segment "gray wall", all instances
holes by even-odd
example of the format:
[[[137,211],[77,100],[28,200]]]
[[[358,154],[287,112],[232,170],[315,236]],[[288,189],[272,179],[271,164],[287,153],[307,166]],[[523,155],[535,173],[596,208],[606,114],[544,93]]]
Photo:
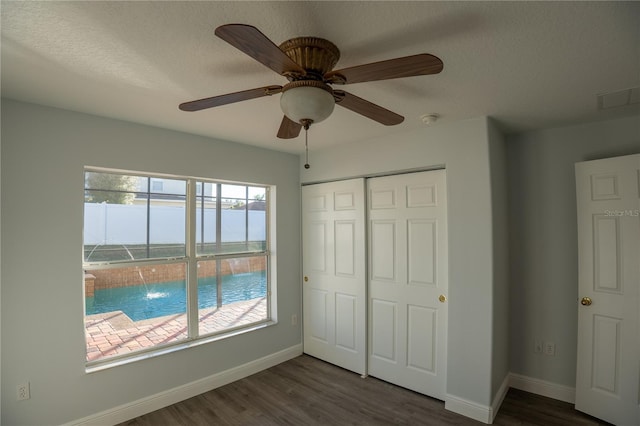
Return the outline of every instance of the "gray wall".
[[[449,297],[447,394],[488,407],[495,397],[492,381],[502,383],[508,371],[507,358],[507,333],[494,328],[493,323],[507,323],[505,303],[506,280],[501,275],[499,285],[494,286],[494,263],[493,238],[504,233],[498,230],[494,236],[493,203],[505,203],[504,195],[500,193],[499,185],[491,183],[489,143],[489,123],[484,117],[448,124],[444,123],[418,131],[398,134],[391,138],[381,138],[310,152],[311,169],[303,169],[304,158],[300,163],[301,181],[314,182],[400,171],[446,166],[447,174],[449,246]],[[495,162],[500,162],[501,138],[492,130],[493,150],[498,156]],[[495,261],[501,268],[506,267],[506,259]],[[498,191],[494,200],[492,188]],[[494,311],[494,302],[500,307]]]
[[[297,156],[119,121],[23,103],[2,100],[2,178],[2,248],[1,270],[2,292],[2,424],[58,424],[87,416],[179,386],[300,344],[302,331],[285,320],[293,314],[301,315],[299,278],[300,258],[300,205]],[[277,226],[278,316],[282,319],[279,324],[224,340],[89,374],[85,374],[85,346],[83,324],[82,272],[82,235],[83,169],[87,165],[277,185]],[[31,381],[31,400],[16,402],[16,385],[26,380]]]
[[[292,313],[300,314],[300,248],[299,183],[445,166],[447,170],[450,261],[448,394],[486,406],[491,404],[508,371],[571,387],[575,386],[577,291],[577,259],[574,162],[640,152],[640,116],[510,136],[507,145],[492,120],[478,118],[367,141],[310,152],[311,170],[303,169],[303,158],[191,135],[28,104],[2,100],[1,205],[1,246],[2,424],[53,424],[74,420],[193,381],[301,343],[300,329],[285,320],[276,326],[248,334],[92,374],[85,374],[81,287],[83,167],[88,165],[272,184],[277,185],[278,263],[278,317],[288,319]],[[556,342],[556,357],[532,353],[535,338]],[[32,400],[15,402],[15,386],[26,379],[31,382]],[[45,202],[48,221],[34,208]]]
[[[576,361],[578,290],[577,263],[577,229],[574,163],[582,161],[629,154],[640,153],[640,116],[528,133],[508,138],[509,185],[510,255],[511,270],[510,323],[510,364],[511,372],[571,387],[575,387]],[[534,339],[553,341],[556,345],[556,355],[552,357],[534,353]]]
[[[492,394],[496,395],[509,373],[509,328],[508,324],[509,312],[509,260],[508,237],[508,199],[507,152],[506,141],[494,120],[489,120],[488,134],[489,138],[490,173],[491,185],[493,258],[492,329],[492,343],[493,347],[492,366]]]

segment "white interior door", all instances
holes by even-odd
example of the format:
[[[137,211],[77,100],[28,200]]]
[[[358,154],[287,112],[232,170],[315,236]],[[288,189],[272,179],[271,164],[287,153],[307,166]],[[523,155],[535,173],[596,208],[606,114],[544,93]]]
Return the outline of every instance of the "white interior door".
[[[578,352],[576,390],[576,409],[606,421],[620,425],[640,425],[640,318],[638,313],[640,309],[640,155],[628,156],[580,163],[576,164],[579,265]]]
[[[303,290],[304,352],[362,375],[366,375],[366,311],[365,222],[364,179],[342,181],[302,187],[303,233]]]
[[[369,229],[369,328],[370,332],[369,351],[369,374],[382,379],[436,398],[444,399],[446,374],[447,304],[448,274],[445,170],[432,171],[368,179]]]

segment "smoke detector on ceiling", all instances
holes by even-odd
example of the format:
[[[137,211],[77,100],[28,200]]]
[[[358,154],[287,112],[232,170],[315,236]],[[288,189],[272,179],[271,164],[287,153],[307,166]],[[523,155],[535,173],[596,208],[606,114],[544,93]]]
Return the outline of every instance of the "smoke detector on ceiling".
[[[420,118],[424,124],[428,125],[428,126],[436,122],[440,117],[440,115],[436,113],[426,113],[428,114],[423,114]]]

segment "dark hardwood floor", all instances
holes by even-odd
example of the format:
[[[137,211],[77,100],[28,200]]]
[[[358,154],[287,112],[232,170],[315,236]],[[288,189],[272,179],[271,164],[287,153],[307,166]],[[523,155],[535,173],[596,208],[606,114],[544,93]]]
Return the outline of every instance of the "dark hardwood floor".
[[[361,425],[478,425],[483,424],[443,409],[445,403],[371,377],[363,379],[358,375],[309,356],[303,355],[259,373],[173,405],[123,423],[128,426],[191,425]],[[514,389],[510,389],[494,422],[495,425],[607,425],[574,409],[572,405]]]

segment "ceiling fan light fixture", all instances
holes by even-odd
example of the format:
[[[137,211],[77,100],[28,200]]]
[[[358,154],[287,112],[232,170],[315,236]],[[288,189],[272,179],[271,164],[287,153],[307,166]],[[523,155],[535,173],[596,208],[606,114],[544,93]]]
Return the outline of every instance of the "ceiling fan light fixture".
[[[404,117],[373,103],[342,90],[332,90],[331,86],[436,74],[443,70],[443,62],[435,56],[425,53],[411,55],[334,70],[341,54],[336,45],[325,39],[307,36],[290,39],[278,46],[256,27],[243,24],[226,24],[215,28],[215,35],[283,77],[290,82],[284,86],[272,85],[180,103],[179,109],[185,111],[196,111],[281,93],[281,109],[285,113],[276,136],[281,139],[292,139],[298,137],[302,127],[307,131],[312,123],[317,123],[329,118],[337,102],[342,107],[386,126],[397,125],[404,121]]]
[[[300,80],[289,83],[283,87],[280,102],[283,113],[291,120],[297,123],[303,123],[303,120],[309,120],[314,123],[321,122],[330,116],[333,111],[335,104],[335,100],[332,89],[323,82],[312,80]]]

